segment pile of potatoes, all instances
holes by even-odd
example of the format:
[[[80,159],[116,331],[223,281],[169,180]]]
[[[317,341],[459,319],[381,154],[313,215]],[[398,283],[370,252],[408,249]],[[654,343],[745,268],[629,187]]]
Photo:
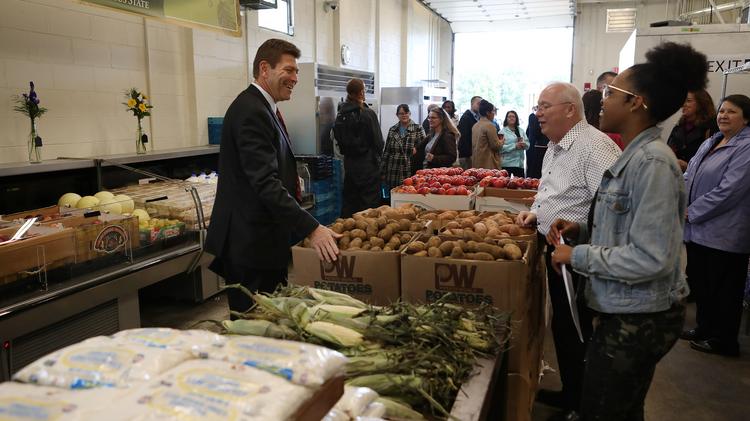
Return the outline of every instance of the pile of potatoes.
[[[440,233],[468,240],[481,242],[487,239],[499,239],[534,234],[536,230],[516,225],[514,215],[505,213],[480,213],[476,211],[426,211],[419,214],[419,219],[439,221],[437,225],[442,227]]]
[[[383,206],[374,209],[370,209],[354,214],[352,218],[338,219],[329,227],[335,232],[343,235],[338,240],[338,246],[340,250],[398,251],[425,227],[425,222],[416,220],[417,209],[410,205],[397,208],[392,208],[388,206]],[[304,247],[309,247],[309,240],[305,240]]]
[[[464,259],[486,261],[521,260],[523,256],[522,246],[526,247],[528,245],[519,243],[511,239],[506,238],[497,240],[488,238],[483,241],[476,241],[472,240],[466,241],[462,239],[457,240],[453,240],[448,237],[432,235],[427,241],[416,240],[409,243],[406,249],[406,253],[416,256],[425,256],[441,258]]]

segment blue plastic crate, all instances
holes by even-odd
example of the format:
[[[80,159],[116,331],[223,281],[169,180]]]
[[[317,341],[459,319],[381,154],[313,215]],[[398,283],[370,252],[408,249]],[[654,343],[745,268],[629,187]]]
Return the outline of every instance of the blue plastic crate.
[[[219,145],[221,142],[222,131],[223,121],[224,117],[208,117],[208,134],[209,144]]]
[[[331,191],[322,193],[319,193],[315,194],[315,199],[316,205],[319,203],[329,201],[335,201],[336,197],[336,192],[332,190]]]

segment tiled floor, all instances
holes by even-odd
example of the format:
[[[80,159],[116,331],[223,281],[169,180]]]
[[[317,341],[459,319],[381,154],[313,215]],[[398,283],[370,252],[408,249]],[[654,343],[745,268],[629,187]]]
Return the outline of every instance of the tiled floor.
[[[750,420],[750,336],[740,335],[742,358],[735,359],[703,354],[691,349],[686,341],[679,341],[658,366],[646,403],[646,419],[652,421],[674,421],[688,419],[692,421],[733,421]],[[221,294],[200,304],[187,303],[153,298],[141,300],[142,326],[165,326],[184,329],[191,328],[200,320],[222,320],[228,318],[228,309],[225,296]],[[545,421],[555,410],[540,404],[535,404],[532,421]],[[554,369],[556,364],[551,336],[548,331],[545,347],[545,362]],[[556,389],[561,386],[556,372],[548,372],[542,380],[541,387]],[[689,305],[687,326],[693,326],[695,306]]]

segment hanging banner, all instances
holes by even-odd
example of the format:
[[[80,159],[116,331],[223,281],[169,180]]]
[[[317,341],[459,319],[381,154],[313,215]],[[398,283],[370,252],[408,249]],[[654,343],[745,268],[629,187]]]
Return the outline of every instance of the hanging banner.
[[[84,2],[112,8],[151,17],[167,19],[180,24],[191,27],[195,26],[223,31],[241,37],[239,0],[80,0]]]

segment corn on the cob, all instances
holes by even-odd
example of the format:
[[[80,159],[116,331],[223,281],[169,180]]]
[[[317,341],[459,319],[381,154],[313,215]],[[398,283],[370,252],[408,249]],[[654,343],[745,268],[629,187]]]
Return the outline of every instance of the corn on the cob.
[[[392,374],[374,374],[370,375],[366,375],[353,378],[347,381],[348,385],[362,387],[368,387],[383,395],[394,395],[403,393],[405,391],[415,391],[420,389],[423,385],[423,380],[418,377],[410,375]]]
[[[314,315],[318,312],[325,312],[330,313],[337,316],[349,317],[351,318],[357,316],[366,310],[362,308],[353,307],[349,306],[326,304],[319,304],[311,307],[311,311]]]
[[[385,416],[389,418],[412,420],[424,420],[425,418],[419,413],[413,410],[409,405],[390,399],[382,397],[379,397],[374,401],[385,406],[386,410]]]
[[[309,292],[312,297],[320,303],[326,304],[341,305],[366,309],[367,305],[361,301],[354,298],[348,295],[332,291],[313,288],[309,288]]]
[[[299,327],[304,328],[310,321],[312,316],[311,315],[309,309],[306,304],[301,303],[292,309],[291,313],[292,319]]]
[[[363,343],[363,336],[359,333],[351,329],[328,322],[319,321],[315,321],[307,324],[303,329],[309,333],[324,341],[343,347],[353,347]]]
[[[240,319],[235,321],[227,320],[223,321],[222,325],[229,334],[245,335],[262,336],[275,338],[288,339],[298,338],[296,332],[288,327],[279,325],[266,320],[252,320]]]

